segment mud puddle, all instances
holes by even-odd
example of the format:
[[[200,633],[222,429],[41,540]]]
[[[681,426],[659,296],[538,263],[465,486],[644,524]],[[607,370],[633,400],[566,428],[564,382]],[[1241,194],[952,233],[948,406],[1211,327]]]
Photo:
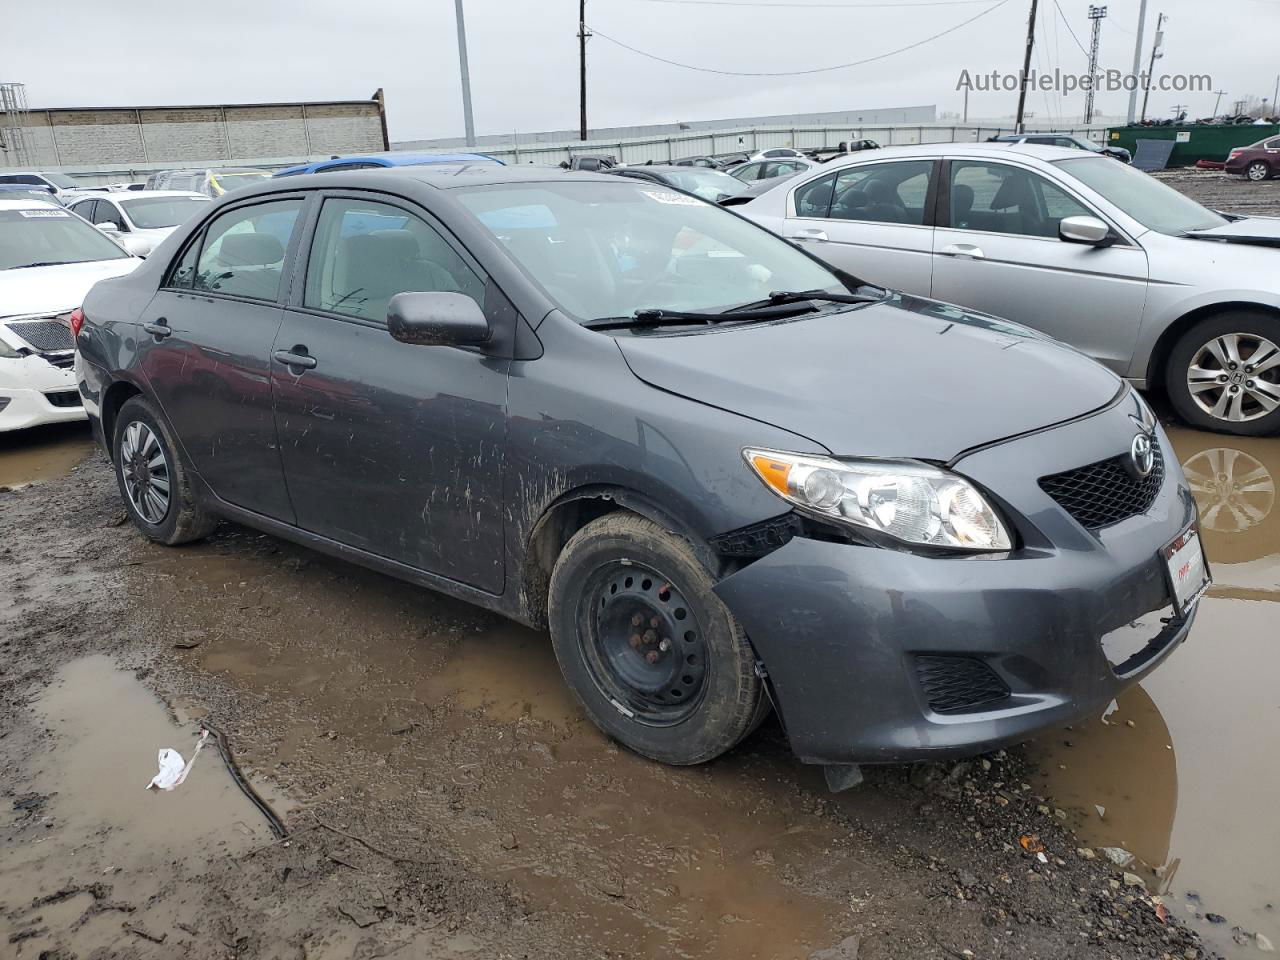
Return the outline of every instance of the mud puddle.
[[[94,446],[87,423],[71,423],[51,425],[0,434],[0,486],[14,489],[64,475],[93,451]]]
[[[5,853],[0,871],[0,939],[15,956],[36,956],[59,948],[85,956],[96,950],[131,950],[152,945],[149,936],[169,936],[181,923],[192,923],[200,911],[200,886],[192,881],[215,857],[238,854],[273,839],[262,817],[232,782],[213,743],[200,752],[185,783],[170,792],[145,790],[157,770],[157,750],[170,746],[190,759],[194,745],[194,723],[175,724],[159,701],[131,673],[119,670],[108,657],[96,655],[69,662],[35,704],[35,722],[10,734],[33,741],[21,768],[7,771],[5,787],[15,795],[0,818]]]
[[[1280,477],[1280,438],[1245,439],[1174,429],[1169,431],[1200,506],[1203,541],[1216,580],[1187,643],[1140,685],[1126,692],[1110,715],[1043,741],[1032,749],[1041,760],[1043,787],[1060,805],[1073,807],[1085,842],[1125,848],[1137,855],[1153,888],[1169,895],[1168,904],[1227,957],[1255,956],[1264,942],[1245,935],[1258,933],[1280,949],[1280,726],[1280,504],[1275,503]]]
[[[849,901],[830,896],[830,888],[867,880],[866,868],[829,856],[849,843],[835,824],[814,825],[796,785],[807,773],[791,758],[776,727],[716,765],[690,770],[671,770],[619,750],[592,726],[564,685],[547,636],[418,588],[244,532],[220,533],[209,551],[159,551],[134,570],[160,607],[182,611],[165,628],[186,663],[273,706],[276,747],[240,758],[282,780],[305,784],[340,757],[363,800],[397,805],[407,824],[445,822],[449,830],[434,837],[496,884],[516,883],[532,916],[567,918],[571,946],[584,953],[601,944],[624,945],[628,956],[803,958],[851,933]],[[825,883],[813,863],[822,862],[841,880]],[[300,590],[308,597],[304,612],[289,599]],[[336,786],[304,800],[326,802]]]

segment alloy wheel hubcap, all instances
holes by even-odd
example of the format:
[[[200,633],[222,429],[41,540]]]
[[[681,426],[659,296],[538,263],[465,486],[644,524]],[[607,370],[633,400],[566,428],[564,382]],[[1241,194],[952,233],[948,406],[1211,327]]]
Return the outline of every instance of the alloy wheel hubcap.
[[[1265,165],[1261,163],[1256,163],[1249,168],[1248,173],[1249,178],[1253,180],[1261,180],[1266,179],[1270,169]]]
[[[701,625],[696,622],[692,609],[678,589],[659,573],[640,564],[617,561],[599,568],[590,576],[583,600],[589,605],[580,642],[596,686],[612,701],[641,721],[662,725],[676,723],[688,717],[698,705],[705,686],[707,670],[706,646]]]
[[[1280,407],[1280,348],[1267,338],[1251,334],[1235,333],[1216,337],[1197,350],[1187,371],[1187,385],[1192,399],[1202,411],[1218,419],[1233,422],[1247,422],[1263,417]]]
[[[144,423],[135,420],[127,426],[122,439],[119,456],[119,468],[130,503],[138,514],[147,522],[154,525],[162,522],[168,512],[170,504],[170,470],[164,450],[154,432]]]
[[[1182,466],[1189,485],[1200,507],[1200,524],[1207,529],[1225,533],[1237,533],[1259,524],[1269,516],[1275,503],[1276,491],[1275,481],[1266,466],[1246,452],[1232,448],[1214,448],[1197,453]]]

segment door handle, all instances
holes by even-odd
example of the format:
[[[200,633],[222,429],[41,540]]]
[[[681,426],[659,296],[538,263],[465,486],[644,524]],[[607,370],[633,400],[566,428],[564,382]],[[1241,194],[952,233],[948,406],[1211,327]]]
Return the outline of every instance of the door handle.
[[[985,255],[980,247],[972,244],[960,243],[947,245],[940,250],[941,255],[971,259],[984,259]]]
[[[829,239],[825,231],[814,228],[804,228],[796,230],[791,236],[792,240],[805,240],[815,242],[827,242]]]
[[[292,351],[284,350],[278,350],[273,353],[273,358],[280,363],[292,367],[311,369],[317,367],[317,360],[305,352],[305,347],[295,346]]]
[[[156,342],[158,342],[171,335],[173,331],[169,327],[166,318],[160,317],[153,323],[149,323],[143,324],[143,329],[154,337]]]

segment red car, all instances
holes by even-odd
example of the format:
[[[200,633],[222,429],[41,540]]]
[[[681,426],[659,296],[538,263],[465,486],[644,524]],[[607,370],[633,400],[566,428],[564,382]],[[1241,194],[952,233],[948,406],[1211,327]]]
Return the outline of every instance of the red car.
[[[1225,164],[1225,172],[1242,175],[1251,181],[1262,181],[1274,176],[1280,176],[1280,136],[1275,136],[1246,147],[1236,148],[1232,150]]]

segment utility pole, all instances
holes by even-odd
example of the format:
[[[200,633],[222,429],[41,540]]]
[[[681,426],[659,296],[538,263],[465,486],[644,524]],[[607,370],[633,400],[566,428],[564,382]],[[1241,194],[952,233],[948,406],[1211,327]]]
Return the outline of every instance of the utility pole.
[[[1212,117],[1217,117],[1222,97],[1228,92],[1226,91],[1220,90],[1218,91],[1214,91],[1216,98],[1215,105]]]
[[[1020,134],[1024,132],[1024,117],[1025,105],[1034,41],[1037,7],[1037,0],[1031,0],[1030,11],[1023,69],[1020,80],[1020,90],[1015,123],[1015,133]]]
[[[1172,108],[1172,115],[1175,123],[1179,123],[1183,118],[1183,116],[1188,105],[1182,104],[1175,104]]]
[[[1092,23],[1092,37],[1089,56],[1089,71],[1090,81],[1086,96],[1084,119],[1084,126],[1091,125],[1094,111],[1095,95],[1095,87],[1094,82],[1097,76],[1098,59],[1100,43],[1100,34],[1101,22],[1107,15],[1107,6],[1096,7],[1091,5],[1087,14]]]
[[[586,42],[590,34],[587,29],[585,21],[585,12],[586,0],[579,0],[579,30],[578,34],[580,54],[580,140],[585,142],[588,138],[587,127],[587,90],[586,67]]]
[[[1280,112],[1280,74],[1278,74],[1272,100],[1272,107],[1273,111]]]
[[[1132,71],[1134,78],[1134,87],[1130,90],[1127,115],[1127,123],[1132,126],[1136,116],[1138,75],[1141,67],[1141,61],[1145,19],[1147,7],[1147,0],[1141,0],[1136,36]]]
[[[1167,18],[1162,12],[1158,17],[1146,79],[1144,85],[1144,92],[1141,116],[1141,120],[1145,121],[1155,60],[1163,56],[1161,50],[1163,43],[1163,33],[1162,26]]]
[[[969,89],[966,84],[964,91],[963,125],[968,125],[969,95]]]
[[[455,0],[456,20],[459,54],[459,60],[463,103],[465,138],[467,146],[475,146],[475,136],[472,109],[467,49],[463,9],[463,0]]]

